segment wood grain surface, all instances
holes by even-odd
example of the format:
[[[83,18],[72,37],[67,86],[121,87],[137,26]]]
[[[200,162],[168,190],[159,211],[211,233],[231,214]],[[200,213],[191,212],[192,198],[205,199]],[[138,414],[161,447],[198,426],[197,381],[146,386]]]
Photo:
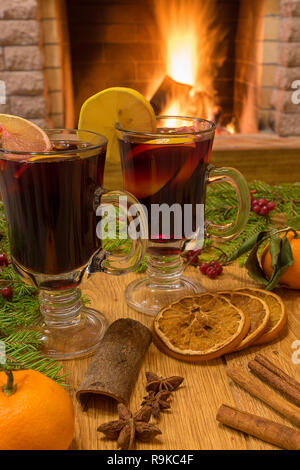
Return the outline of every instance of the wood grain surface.
[[[300,364],[292,364],[292,344],[296,339],[300,340],[300,297],[297,291],[281,289],[276,292],[281,295],[288,313],[288,326],[278,340],[269,345],[257,347],[202,364],[188,364],[171,358],[162,353],[152,344],[146,355],[131,398],[130,406],[133,411],[137,409],[145,392],[145,371],[150,370],[165,376],[180,375],[185,377],[184,385],[173,394],[172,410],[161,414],[158,424],[163,434],[150,443],[137,443],[137,449],[175,450],[214,449],[273,449],[276,448],[257,439],[227,428],[216,421],[216,413],[221,404],[231,405],[254,414],[260,415],[278,422],[292,426],[289,422],[263,403],[250,395],[232,382],[226,375],[227,366],[238,366],[246,370],[248,361],[253,358],[257,351],[262,352],[288,373],[300,381]],[[107,398],[98,398],[92,401],[88,410],[84,413],[75,399],[75,392],[81,381],[91,358],[64,362],[65,372],[69,374],[67,379],[74,402],[76,415],[76,434],[71,449],[97,449],[116,450],[116,442],[108,440],[95,430],[102,423],[116,418],[116,402]],[[121,277],[114,277],[103,274],[96,274],[88,280],[83,281],[81,290],[91,298],[91,306],[103,312],[110,322],[121,317],[131,317],[150,327],[153,321],[151,317],[135,312],[127,306],[124,300],[124,288],[130,281],[143,275],[132,274]],[[193,268],[189,268],[187,274],[196,280],[209,290],[221,290],[244,286],[254,285],[245,270],[236,265],[225,267],[223,274],[216,280],[210,280]]]

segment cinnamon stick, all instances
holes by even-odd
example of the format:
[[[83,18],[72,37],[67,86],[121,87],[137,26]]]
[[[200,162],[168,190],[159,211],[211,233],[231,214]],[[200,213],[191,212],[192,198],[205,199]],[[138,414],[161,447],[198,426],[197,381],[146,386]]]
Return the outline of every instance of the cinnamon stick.
[[[220,423],[258,438],[264,441],[275,445],[283,449],[290,450],[300,450],[300,431],[294,429],[289,427],[272,421],[259,416],[248,413],[223,404],[219,409],[216,418]]]
[[[292,377],[287,374],[281,369],[274,364],[266,357],[261,354],[257,354],[254,359],[256,361],[284,380],[289,384],[300,392],[300,383],[298,382]]]
[[[292,404],[288,402],[282,397],[268,387],[255,380],[247,374],[241,370],[237,368],[227,369],[227,374],[230,378],[244,389],[248,391],[251,395],[255,396],[278,412],[283,416],[287,418],[292,423],[300,427],[300,412],[299,408]]]
[[[300,392],[293,386],[285,380],[267,368],[259,362],[255,360],[253,360],[248,363],[248,366],[252,372],[253,372],[261,379],[270,385],[274,388],[282,393],[292,402],[299,406],[300,406]]]
[[[152,340],[152,336],[149,329],[139,322],[128,318],[121,318],[110,325],[102,340],[98,350],[90,364],[83,380],[76,394],[77,399],[86,407],[90,396],[103,395],[111,397],[120,402],[127,404],[137,375],[146,352]]]

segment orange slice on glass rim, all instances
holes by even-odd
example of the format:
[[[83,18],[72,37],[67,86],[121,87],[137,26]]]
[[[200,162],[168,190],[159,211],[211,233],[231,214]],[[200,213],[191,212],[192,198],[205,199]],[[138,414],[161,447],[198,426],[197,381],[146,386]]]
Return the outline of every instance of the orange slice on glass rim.
[[[0,114],[0,134],[1,148],[8,151],[14,151],[27,153],[28,152],[44,152],[51,151],[51,143],[49,138],[45,132],[35,124],[21,117],[12,115]],[[12,154],[12,158],[19,159],[24,159],[24,155],[20,155]]]
[[[217,292],[221,295],[224,296],[234,305],[246,313],[250,319],[250,327],[248,333],[238,346],[234,349],[237,351],[244,349],[253,344],[265,332],[270,317],[270,313],[268,305],[264,300],[247,292],[235,291],[225,291],[223,292]]]
[[[287,322],[287,316],[284,304],[282,300],[278,295],[273,292],[268,291],[261,289],[247,287],[237,289],[237,291],[246,293],[257,296],[267,304],[269,308],[270,316],[266,328],[261,336],[256,339],[253,344],[256,345],[264,344],[272,341],[277,338],[280,333],[283,329]]]
[[[158,348],[167,354],[178,359],[191,362],[199,362],[217,358],[235,349],[246,335],[250,326],[250,320],[247,314],[240,309],[236,307],[227,299],[220,295],[208,293],[204,293],[183,298],[162,309],[158,314],[154,320],[153,327],[153,339]]]

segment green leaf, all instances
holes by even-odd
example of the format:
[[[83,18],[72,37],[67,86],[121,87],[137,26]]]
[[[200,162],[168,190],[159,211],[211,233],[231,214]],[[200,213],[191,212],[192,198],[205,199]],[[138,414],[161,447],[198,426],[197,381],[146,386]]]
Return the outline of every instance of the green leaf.
[[[246,269],[247,268],[249,276],[255,280],[256,281],[264,285],[268,285],[268,281],[259,263],[257,255],[257,252],[260,245],[259,241],[253,248],[245,264]]]
[[[266,290],[272,290],[279,283],[280,279],[284,273],[294,262],[291,246],[289,241],[286,235],[280,240],[280,251],[277,262],[273,270],[272,276],[266,286]]]
[[[269,245],[269,250],[271,257],[271,267],[274,268],[277,266],[278,260],[280,254],[281,246],[281,240],[278,234],[277,234],[272,237],[271,237]]]
[[[255,246],[258,241],[258,236],[259,238],[260,233],[256,233],[249,238],[240,246],[236,252],[231,255],[228,259],[229,262],[233,261],[238,258],[243,254],[247,252]]]

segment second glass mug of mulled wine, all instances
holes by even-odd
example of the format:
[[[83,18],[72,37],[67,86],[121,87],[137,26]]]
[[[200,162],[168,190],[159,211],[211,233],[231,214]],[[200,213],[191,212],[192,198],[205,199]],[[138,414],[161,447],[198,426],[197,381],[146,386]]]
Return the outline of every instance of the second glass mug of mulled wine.
[[[129,284],[126,289],[125,294],[127,304],[136,310],[153,316],[164,306],[180,297],[203,291],[200,284],[187,277],[182,276],[184,269],[181,255],[188,250],[202,249],[205,236],[228,240],[240,234],[247,223],[250,206],[250,198],[247,184],[240,172],[232,168],[215,168],[209,164],[216,124],[203,119],[177,116],[159,116],[157,120],[157,132],[135,132],[124,129],[117,123],[116,128],[120,144],[124,189],[135,195],[148,214],[149,234],[147,265],[147,277]],[[235,222],[219,225],[212,222],[204,221],[204,209],[207,184],[228,182],[235,188],[238,200],[238,211]]]
[[[99,312],[82,305],[81,292],[78,287],[85,272],[89,274],[99,271],[117,275],[134,270],[143,258],[145,251],[145,237],[132,239],[130,253],[125,255],[120,253],[109,254],[103,250],[101,240],[96,233],[99,223],[96,214],[100,208],[104,214],[107,208],[120,208],[119,201],[123,201],[122,210],[127,216],[127,222],[132,221],[129,208],[138,202],[133,196],[125,192],[104,190],[102,186],[107,142],[106,138],[99,134],[81,130],[46,130],[51,141],[53,150],[48,152],[40,153],[15,152],[0,148],[0,188],[7,218],[12,263],[19,276],[25,281],[39,288],[40,308],[45,320],[43,335],[43,349],[46,354],[57,359],[68,359],[87,355],[95,351],[103,335],[107,325],[105,317]],[[147,223],[141,212],[139,220],[142,231],[147,232]]]

